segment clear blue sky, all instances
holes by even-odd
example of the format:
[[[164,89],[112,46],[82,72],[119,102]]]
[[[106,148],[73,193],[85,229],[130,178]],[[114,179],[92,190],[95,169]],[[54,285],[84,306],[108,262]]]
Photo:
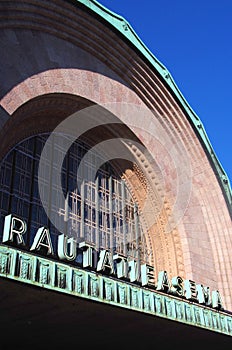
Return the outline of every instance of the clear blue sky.
[[[211,144],[232,185],[232,113],[231,109],[232,95],[232,0],[226,0],[153,0],[120,0],[99,0],[98,2],[126,19],[146,46],[170,72],[178,87],[189,104],[201,120],[206,131]]]

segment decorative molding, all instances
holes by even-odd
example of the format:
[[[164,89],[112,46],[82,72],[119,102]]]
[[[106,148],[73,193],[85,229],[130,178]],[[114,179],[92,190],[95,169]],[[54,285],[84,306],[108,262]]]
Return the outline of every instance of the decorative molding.
[[[0,276],[6,278],[39,287],[103,303],[125,308],[179,322],[232,336],[232,315],[181,299],[170,295],[166,295],[157,291],[134,285],[128,282],[101,275],[94,272],[71,266],[54,261],[5,246],[0,246]]]

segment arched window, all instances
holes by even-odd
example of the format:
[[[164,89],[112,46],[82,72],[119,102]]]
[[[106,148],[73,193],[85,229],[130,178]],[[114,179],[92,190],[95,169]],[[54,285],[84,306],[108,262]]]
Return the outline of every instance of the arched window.
[[[101,155],[93,151],[82,141],[75,141],[65,154],[61,174],[57,170],[57,158],[62,150],[54,140],[59,137],[59,145],[63,143],[68,136],[54,134],[51,138],[49,133],[31,137],[21,142],[10,151],[1,163],[0,176],[0,188],[1,224],[2,228],[5,215],[12,213],[26,220],[28,227],[25,239],[28,246],[32,243],[33,235],[40,226],[47,226],[50,230],[51,234],[56,237],[62,232],[73,237],[78,241],[87,241],[93,243],[97,249],[109,249],[113,252],[121,253],[132,259],[149,263],[151,258],[148,253],[137,206],[125,182],[115,169],[111,162],[106,162],[97,169],[95,164],[102,164]],[[40,198],[38,182],[38,171],[41,152],[46,142],[49,142],[50,152],[49,158],[44,167],[45,176],[43,180],[42,190],[49,192],[46,212]],[[58,191],[62,191],[66,200],[65,205],[60,205]],[[84,155],[89,152],[82,166],[85,172],[77,172]],[[57,186],[53,179],[57,176],[61,176],[61,187]],[[49,219],[50,215],[56,218],[52,223]]]

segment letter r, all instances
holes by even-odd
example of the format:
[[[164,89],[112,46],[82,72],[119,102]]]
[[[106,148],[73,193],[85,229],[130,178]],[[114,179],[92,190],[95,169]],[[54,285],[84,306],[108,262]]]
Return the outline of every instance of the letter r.
[[[14,240],[14,236],[16,236],[17,244],[21,244],[24,245],[25,243],[23,237],[22,237],[25,233],[27,229],[27,226],[25,221],[11,214],[10,214],[5,217],[3,233],[3,237],[2,242],[13,242]]]

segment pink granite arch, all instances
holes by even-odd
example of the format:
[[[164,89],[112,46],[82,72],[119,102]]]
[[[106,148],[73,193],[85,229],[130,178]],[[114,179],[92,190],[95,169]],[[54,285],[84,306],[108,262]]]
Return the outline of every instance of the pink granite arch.
[[[32,125],[30,133],[40,129],[40,118],[49,108],[50,98],[46,99],[48,95],[74,96],[106,108],[117,116],[131,130],[152,156],[147,160],[135,145],[131,144],[131,151],[137,158],[137,168],[125,174],[133,192],[142,207],[148,188],[144,176],[148,179],[150,198],[144,224],[148,226],[150,242],[156,256],[155,269],[167,269],[172,275],[177,274],[220,290],[227,309],[232,309],[231,289],[232,285],[231,265],[232,231],[230,214],[221,187],[203,146],[181,106],[157,72],[116,32],[97,16],[80,6],[62,1],[47,1],[41,2],[33,0],[16,3],[9,1],[10,15],[1,18],[0,25],[3,30],[1,41],[4,53],[1,58],[1,67],[4,72],[4,78],[0,93],[0,102],[3,127],[1,131],[1,138],[5,144],[4,153],[12,144],[16,136],[23,138],[14,128],[15,123],[20,123],[25,130],[28,124],[24,121],[31,117]],[[179,208],[182,214],[171,234],[167,235],[164,228],[168,215],[176,201],[177,193],[183,206]],[[175,167],[181,147],[186,151],[188,165],[184,164],[182,172]],[[45,105],[39,103],[37,111],[28,112],[36,99],[44,98]],[[163,203],[157,219],[153,221],[153,215],[156,211],[156,204],[160,199]],[[166,143],[159,144],[158,125],[164,134]],[[159,183],[156,173],[162,174],[163,182]],[[189,196],[188,200],[184,197],[186,188]],[[7,144],[10,133],[12,142]],[[178,192],[178,186],[183,190]],[[169,144],[173,150],[168,149]]]

